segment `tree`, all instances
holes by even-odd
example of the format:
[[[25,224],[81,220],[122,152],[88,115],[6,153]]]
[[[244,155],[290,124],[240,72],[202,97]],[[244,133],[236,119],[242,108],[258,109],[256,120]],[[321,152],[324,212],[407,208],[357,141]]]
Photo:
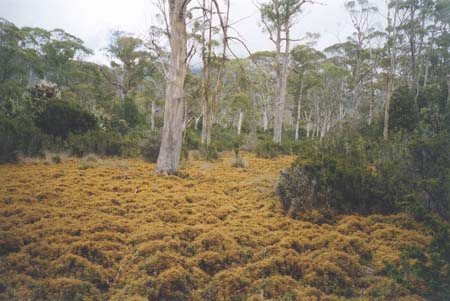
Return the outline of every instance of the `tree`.
[[[102,68],[100,69],[109,82],[120,91],[121,98],[123,100],[143,81],[146,76],[150,76],[154,70],[152,56],[147,52],[143,50],[144,43],[141,39],[131,36],[119,31],[115,31],[112,36],[111,42],[107,50],[112,57],[111,64],[112,69],[110,74]]]
[[[398,40],[399,33],[398,24],[399,4],[399,0],[393,0],[393,2],[389,4],[388,11],[387,22],[388,20],[387,39],[387,44],[386,46],[388,55],[389,65],[388,64],[387,83],[385,104],[384,121],[383,137],[386,142],[388,140],[389,132],[389,117],[391,106],[391,102],[394,89],[394,84],[397,60]]]
[[[260,5],[261,18],[266,30],[269,34],[270,39],[275,45],[276,50],[275,61],[276,84],[275,99],[274,133],[273,140],[275,144],[281,144],[282,131],[283,125],[283,120],[286,98],[287,82],[289,70],[290,50],[290,45],[292,40],[290,35],[292,26],[295,25],[295,18],[301,11],[302,6],[306,3],[312,1],[304,0],[271,0]]]
[[[289,77],[293,92],[294,98],[297,102],[295,134],[295,140],[299,139],[300,122],[301,118],[302,110],[303,98],[306,92],[317,84],[317,77],[319,70],[320,63],[326,58],[324,54],[310,47],[300,45],[291,50],[291,54],[293,67]]]
[[[171,49],[168,78],[167,79],[166,98],[164,116],[164,123],[162,133],[161,147],[157,162],[156,171],[159,174],[163,174],[167,175],[176,173],[178,169],[180,159],[184,121],[184,85],[187,69],[187,41],[186,18],[187,6],[191,0],[169,0],[169,8],[170,30],[169,38]]]

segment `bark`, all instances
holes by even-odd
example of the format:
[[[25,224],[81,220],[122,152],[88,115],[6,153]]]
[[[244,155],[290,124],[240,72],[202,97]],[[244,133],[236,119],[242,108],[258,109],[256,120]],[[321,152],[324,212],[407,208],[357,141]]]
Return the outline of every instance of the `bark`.
[[[391,34],[391,43],[389,51],[390,53],[390,62],[387,87],[385,105],[384,120],[384,124],[383,137],[386,142],[389,136],[389,124],[390,112],[392,96],[394,89],[394,84],[396,64],[396,60],[397,34],[398,30],[397,25],[397,16],[399,7],[398,0],[396,0],[394,10],[393,24],[392,25],[393,31]]]
[[[268,129],[269,121],[268,114],[268,110],[266,109],[264,109],[263,114],[263,129],[265,133]]]
[[[241,133],[242,124],[243,120],[243,115],[244,115],[242,111],[240,109],[239,114],[237,125],[237,135],[240,135]]]
[[[212,36],[212,1],[209,8],[209,13],[206,9],[203,10],[204,26],[205,26],[202,32],[202,58],[203,66],[201,75],[202,87],[202,124],[201,143],[207,146],[210,144],[211,140],[212,118],[211,105],[210,101],[209,92],[211,77],[211,62],[212,42],[211,44]],[[203,7],[206,8],[206,1],[204,0],[203,3]],[[208,25],[206,28],[206,21]]]
[[[304,86],[304,81],[302,78],[301,84],[299,96],[297,107],[297,114],[295,132],[295,140],[298,140],[299,138],[299,132],[301,115],[301,111],[302,101]]]
[[[280,61],[281,47],[281,36],[278,42],[277,48],[278,62],[279,65],[277,73],[277,95],[275,112],[274,127],[274,137],[273,141],[277,144],[281,144],[284,112],[286,99],[286,94],[288,74],[290,54],[290,38],[289,25],[285,25],[286,27],[286,37],[283,61],[282,66]]]
[[[151,107],[150,124],[151,130],[154,131],[155,127],[155,116],[154,118],[156,109],[155,106],[155,101],[152,100]]]
[[[447,97],[447,111],[450,111],[450,75],[448,75],[447,78],[447,90],[448,88]]]
[[[390,112],[391,102],[393,90],[393,76],[390,75],[388,80],[388,84],[387,88],[385,105],[384,122],[384,127],[383,136],[385,141],[389,140],[388,139],[389,133],[389,122]]]
[[[187,37],[185,16],[186,14],[186,6],[189,1],[181,0],[169,0],[170,27],[170,37],[169,37],[171,48],[169,73],[167,81],[166,96],[164,119],[160,152],[157,160],[156,173],[168,175],[176,173],[179,167],[184,123],[184,85],[187,68]]]

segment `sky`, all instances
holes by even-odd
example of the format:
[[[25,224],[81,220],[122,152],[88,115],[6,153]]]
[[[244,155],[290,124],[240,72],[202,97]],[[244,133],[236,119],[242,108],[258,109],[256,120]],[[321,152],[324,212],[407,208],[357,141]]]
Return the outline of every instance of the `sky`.
[[[0,17],[4,18],[20,27],[26,26],[39,27],[49,30],[59,28],[82,39],[87,47],[95,51],[95,55],[86,59],[98,63],[107,63],[107,58],[103,49],[108,45],[111,33],[115,30],[120,30],[134,34],[144,39],[150,26],[156,24],[156,9],[152,4],[154,0],[0,0]],[[320,33],[321,36],[315,47],[321,49],[338,42],[343,42],[352,32],[350,20],[345,10],[344,5],[345,0],[320,0],[321,4],[309,4],[304,6],[304,11],[294,29],[293,38],[303,38],[307,32]],[[231,0],[231,16],[232,22],[237,22],[234,27],[239,31],[239,36],[244,40],[250,51],[273,50],[274,46],[268,38],[268,34],[263,32],[259,14],[256,4],[263,0]],[[234,48],[236,53],[241,56],[246,56],[247,52],[236,44]]]

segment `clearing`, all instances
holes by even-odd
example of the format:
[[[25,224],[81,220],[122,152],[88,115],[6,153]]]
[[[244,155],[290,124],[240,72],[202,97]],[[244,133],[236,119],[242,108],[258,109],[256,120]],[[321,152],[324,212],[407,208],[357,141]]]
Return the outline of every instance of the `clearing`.
[[[280,170],[290,165],[294,157],[285,156],[270,160],[260,159],[251,154],[243,153],[249,167],[239,170],[230,165],[231,153],[216,162],[192,161],[183,168],[180,177],[158,177],[154,175],[154,165],[138,160],[120,160],[106,159],[86,165],[77,159],[67,159],[58,165],[36,161],[0,166],[0,300],[224,300],[327,300],[348,299],[359,295],[369,299],[379,295],[418,300],[416,296],[408,296],[397,283],[384,276],[385,261],[398,265],[400,251],[410,245],[426,246],[431,239],[419,225],[404,215],[386,216],[341,216],[332,224],[321,223],[320,215],[312,213],[303,220],[293,220],[284,216],[274,190]]]

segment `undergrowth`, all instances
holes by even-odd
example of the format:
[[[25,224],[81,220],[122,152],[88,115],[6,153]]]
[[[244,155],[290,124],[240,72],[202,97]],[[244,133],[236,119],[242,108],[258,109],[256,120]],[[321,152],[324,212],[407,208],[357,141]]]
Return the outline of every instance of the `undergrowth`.
[[[403,276],[394,272],[403,271],[405,254],[408,250],[432,248],[431,239],[422,226],[406,215],[337,216],[332,221],[316,216],[305,216],[297,220],[286,217],[273,191],[280,170],[290,165],[294,158],[285,155],[273,160],[261,159],[246,153],[247,169],[235,168],[229,164],[233,154],[213,162],[191,160],[181,172],[184,176],[158,177],[154,175],[154,165],[137,159],[121,161],[107,159],[86,161],[95,164],[94,168],[80,169],[80,159],[66,159],[56,165],[36,161],[0,167],[0,300],[300,300],[421,300],[410,286],[399,280]]]

